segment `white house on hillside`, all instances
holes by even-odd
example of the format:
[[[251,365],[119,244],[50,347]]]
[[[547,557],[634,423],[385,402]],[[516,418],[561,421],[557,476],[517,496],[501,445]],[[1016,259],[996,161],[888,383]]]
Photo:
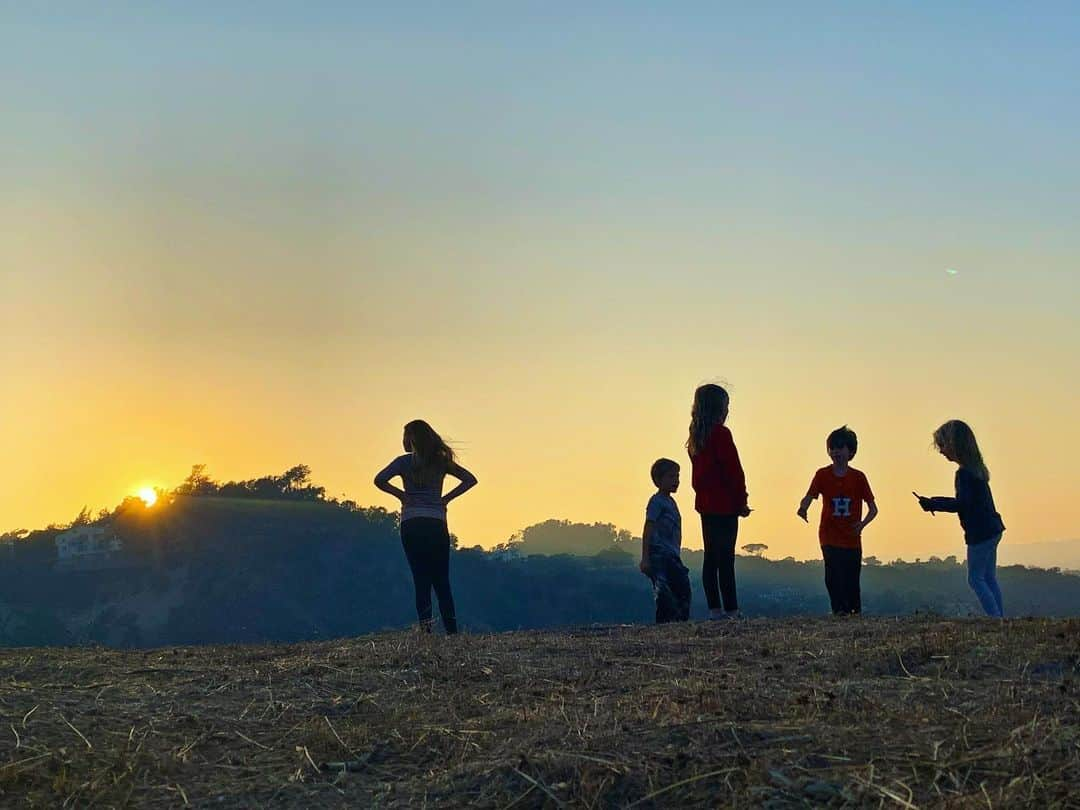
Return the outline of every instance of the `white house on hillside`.
[[[104,526],[78,526],[56,536],[56,542],[58,563],[62,565],[78,565],[95,562],[106,559],[122,549],[121,541]]]

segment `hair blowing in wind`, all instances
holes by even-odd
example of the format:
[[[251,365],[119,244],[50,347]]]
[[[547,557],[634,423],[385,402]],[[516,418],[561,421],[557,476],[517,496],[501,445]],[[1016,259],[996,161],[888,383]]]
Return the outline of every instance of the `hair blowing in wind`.
[[[404,436],[408,446],[407,449],[414,455],[415,463],[413,471],[420,483],[428,482],[444,474],[455,461],[455,452],[425,420],[412,420],[404,426]]]

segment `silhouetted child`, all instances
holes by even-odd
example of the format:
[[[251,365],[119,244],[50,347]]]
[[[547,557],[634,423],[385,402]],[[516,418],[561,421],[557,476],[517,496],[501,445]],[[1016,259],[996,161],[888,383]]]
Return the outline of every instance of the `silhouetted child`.
[[[374,482],[376,487],[398,498],[401,502],[400,536],[414,582],[416,608],[421,628],[430,631],[432,622],[431,590],[435,591],[445,632],[450,635],[457,632],[456,613],[449,580],[450,539],[447,524],[447,504],[477,484],[477,477],[457,463],[454,452],[439,435],[424,420],[414,420],[405,425],[403,432],[403,447],[405,454],[398,457],[376,475]],[[442,489],[447,474],[461,481],[454,489],[444,495]],[[402,478],[404,489],[393,486],[389,481],[398,475]]]
[[[648,501],[642,539],[642,557],[639,569],[649,577],[653,585],[656,624],[689,619],[691,597],[688,570],[681,562],[681,515],[672,495],[679,487],[680,467],[675,461],[661,457],[652,465],[650,475],[658,490]]]
[[[796,514],[808,523],[807,509],[819,495],[823,498],[819,535],[825,570],[825,582],[834,615],[861,613],[861,598],[860,579],[862,559],[861,535],[864,529],[878,514],[875,499],[865,474],[849,466],[857,451],[857,435],[845,425],[829,434],[826,444],[832,464],[817,470]],[[868,508],[866,519],[861,516],[864,501]]]
[[[725,424],[729,411],[729,394],[722,386],[706,384],[696,388],[686,447],[692,463],[692,484],[696,494],[695,509],[701,516],[704,551],[702,580],[711,619],[739,618],[735,571],[735,553],[739,518],[749,516],[745,477],[731,433]]]
[[[972,430],[964,421],[952,420],[940,426],[933,435],[934,443],[939,451],[946,459],[959,465],[955,477],[955,497],[924,497],[913,493],[924,511],[957,513],[964,532],[967,551],[968,581],[987,615],[1000,618],[1004,616],[1002,596],[996,577],[996,555],[1005,527],[995,505],[989,485],[990,473],[983,460]]]

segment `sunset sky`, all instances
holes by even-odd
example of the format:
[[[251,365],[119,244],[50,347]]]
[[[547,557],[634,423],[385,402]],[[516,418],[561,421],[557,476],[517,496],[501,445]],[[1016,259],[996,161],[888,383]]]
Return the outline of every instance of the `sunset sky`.
[[[740,543],[767,542],[770,557],[818,555],[816,532],[794,516],[833,427],[852,425],[882,515],[864,538],[865,553],[888,559],[964,552],[956,519],[923,515],[909,493],[950,494],[954,467],[930,449],[931,431],[949,417],[970,421],[983,447],[1010,545],[1079,538],[1080,350],[1080,18],[1073,3],[888,4],[536,3],[396,3],[364,12],[344,3],[127,3],[0,9],[0,209],[4,234],[0,242],[0,530],[36,528],[116,503],[144,486],[175,486],[197,462],[220,480],[274,473],[305,462],[331,494],[392,508],[370,480],[400,449],[400,426],[421,416],[454,441],[481,486],[451,507],[451,528],[465,545],[492,545],[544,518],[610,522],[639,534],[655,457],[682,461],[693,388],[706,380],[730,384],[732,430],[746,469],[754,515],[742,524]],[[702,545],[685,462],[680,504],[688,547]]]

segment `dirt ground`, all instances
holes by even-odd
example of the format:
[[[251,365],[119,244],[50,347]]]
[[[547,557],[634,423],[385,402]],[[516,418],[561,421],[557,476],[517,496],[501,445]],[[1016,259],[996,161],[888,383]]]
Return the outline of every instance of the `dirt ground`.
[[[765,619],[661,627],[615,626],[446,638],[409,631],[301,645],[168,648],[136,651],[77,648],[0,650],[0,805],[39,807],[620,807],[1080,807],[1080,620],[952,620],[915,618]]]

